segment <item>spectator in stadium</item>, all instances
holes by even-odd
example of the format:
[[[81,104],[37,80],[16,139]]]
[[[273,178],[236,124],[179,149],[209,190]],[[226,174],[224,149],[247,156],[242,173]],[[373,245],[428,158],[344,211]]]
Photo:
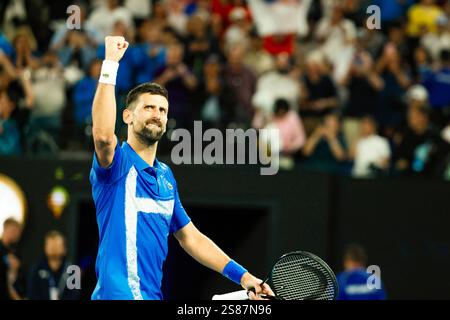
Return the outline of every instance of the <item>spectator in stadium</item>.
[[[366,271],[367,263],[367,255],[364,248],[357,244],[351,244],[346,247],[343,258],[343,263],[344,271],[338,274],[337,277],[339,289],[337,300],[386,300],[386,293],[381,279],[376,275]],[[377,277],[374,280],[373,277]]]
[[[429,97],[427,89],[423,86],[419,84],[418,84],[411,86],[408,90],[406,94],[407,104],[408,104],[408,108],[419,108],[428,107],[428,101]]]
[[[231,47],[226,49],[227,64],[224,71],[224,78],[225,84],[230,90],[229,95],[234,99],[233,122],[234,122],[233,126],[248,128],[250,126],[254,111],[254,107],[252,103],[252,98],[255,92],[257,78],[253,72],[248,67],[244,65],[244,59],[245,49],[242,45],[236,44]]]
[[[440,53],[444,50],[450,50],[450,39],[449,20],[446,15],[443,14],[438,17],[436,21],[437,29],[436,33],[431,32],[427,32],[426,34],[422,36],[420,42],[427,50],[431,55],[434,60],[437,61],[440,59]]]
[[[28,27],[23,27],[18,29],[15,36],[13,40],[13,44],[14,48],[12,60],[16,68],[23,69],[28,67],[35,68],[38,66],[38,59],[34,55],[36,48],[36,41],[32,32]]]
[[[143,21],[139,28],[139,37],[140,43],[136,44],[133,57],[136,69],[136,83],[143,83],[151,81],[154,79],[156,70],[161,67],[164,66],[166,58],[166,48],[162,42],[162,34],[161,26],[153,20],[149,19]]]
[[[2,235],[0,241],[0,300],[21,300],[22,298],[20,294],[21,290],[17,286],[17,281],[19,277],[21,264],[15,248],[21,237],[22,233],[22,227],[20,223],[13,218],[9,218],[4,221]]]
[[[25,139],[26,127],[29,116],[34,104],[34,96],[30,80],[30,73],[28,69],[24,70],[16,70],[11,62],[6,55],[0,52],[0,144],[0,154],[6,155],[16,155],[22,153]]]
[[[382,25],[388,26],[403,20],[405,14],[411,5],[414,4],[415,0],[375,0],[371,2],[373,5],[377,5],[380,9]]]
[[[293,110],[297,111],[300,97],[300,87],[297,79],[291,75],[292,69],[292,62],[288,53],[279,53],[275,58],[275,70],[268,72],[258,78],[256,86],[256,91],[252,98],[252,103],[255,107],[255,114],[252,123],[252,127],[259,128],[264,127],[272,117],[276,100],[280,98],[286,99]]]
[[[58,231],[50,231],[45,235],[44,246],[44,257],[34,264],[29,273],[27,294],[27,298],[31,300],[75,300],[79,298],[80,294],[80,290],[76,288],[68,288],[67,283],[69,274],[67,269],[72,264],[66,259],[67,251],[65,237]]]
[[[433,117],[439,126],[445,125],[450,116],[450,50],[443,50],[441,53],[441,64],[439,69],[434,72],[430,73],[424,78],[422,83],[428,91],[430,105],[433,111]]]
[[[437,18],[443,14],[442,9],[437,5],[435,0],[420,0],[420,2],[415,4],[410,7],[407,13],[408,23],[406,27],[407,35],[411,38],[419,38],[428,32],[436,33],[438,28],[437,25]]]
[[[57,54],[53,51],[49,51],[42,57],[39,67],[32,73],[32,84],[35,97],[35,104],[30,117],[30,131],[28,144],[33,145],[36,140],[47,143],[50,149],[55,152],[60,140],[60,130],[62,126],[62,113],[66,105],[66,82],[63,74],[64,70],[60,62]]]
[[[432,59],[429,53],[425,47],[419,45],[415,48],[413,58],[413,67],[412,72],[416,83],[420,83],[432,70]]]
[[[186,11],[186,6],[187,2],[183,1],[173,0],[168,0],[164,2],[165,10],[167,17],[167,25],[174,29],[179,36],[185,37],[187,29],[187,25],[189,17]]]
[[[205,60],[203,71],[203,75],[199,80],[199,85],[196,91],[195,96],[196,101],[194,104],[200,108],[194,107],[195,119],[201,118],[204,122],[204,127],[213,127],[221,129],[226,129],[226,124],[232,121],[232,114],[233,108],[232,103],[232,99],[228,93],[229,92],[223,79],[223,64],[218,55],[212,54]]]
[[[375,72],[373,60],[369,53],[359,46],[356,52],[348,73],[343,82],[348,91],[348,96],[344,110],[343,131],[347,144],[352,145],[359,134],[360,118],[365,115],[376,115],[377,100],[379,92],[383,89],[384,83],[379,75]]]
[[[125,28],[133,29],[134,27],[133,17],[131,11],[123,5],[124,0],[102,0],[101,5],[90,13],[87,23],[91,27],[99,33],[99,37],[102,39],[108,35],[110,35],[114,33],[115,26],[119,20],[120,21],[125,24]]]
[[[352,172],[352,175],[356,177],[375,177],[386,174],[390,164],[391,153],[389,143],[387,139],[377,134],[377,124],[375,118],[369,115],[367,115],[362,117],[360,127],[360,137],[356,140],[354,144],[350,146],[349,155],[350,159],[354,161]]]
[[[203,64],[207,57],[212,54],[217,54],[219,51],[219,44],[216,38],[212,35],[208,29],[209,25],[207,20],[198,14],[195,14],[190,17],[187,24],[186,53],[185,62],[192,71],[195,76],[199,79],[203,76]]]
[[[449,121],[446,126],[441,132],[441,136],[443,140],[447,142],[449,145],[450,143],[450,121]]]
[[[376,63],[375,68],[376,72],[380,75],[384,83],[384,86],[379,95],[377,107],[377,120],[382,128],[385,135],[392,136],[394,128],[401,123],[402,115],[405,111],[405,107],[402,98],[405,92],[411,83],[411,79],[397,46],[392,42],[388,42],[384,47],[382,54]]]
[[[96,56],[96,49],[99,44],[103,42],[103,39],[98,31],[87,23],[86,19],[87,11],[86,5],[81,3],[77,3],[80,9],[80,28],[71,30],[67,28],[66,24],[62,25],[53,35],[49,44],[49,48],[56,51],[62,64],[66,67],[75,62],[80,69],[88,71],[90,63]]]
[[[449,144],[442,140],[440,132],[430,123],[429,112],[426,108],[409,108],[407,116],[408,126],[402,136],[400,141],[395,148],[395,169],[401,174],[410,175],[415,174],[430,175],[439,175],[444,161],[449,152]]]
[[[14,51],[14,49],[10,42],[6,37],[3,32],[0,31],[0,52],[3,52],[7,57],[11,59],[13,55]]]
[[[282,156],[294,156],[301,148],[304,145],[306,138],[302,122],[297,112],[291,109],[288,101],[283,98],[278,98],[274,104],[274,111],[273,116],[267,127],[273,127],[279,129],[280,143],[279,143]]]
[[[308,36],[309,26],[307,18],[313,0],[295,1],[267,1],[251,0],[248,1],[255,27],[262,39],[265,50],[271,54],[276,55],[283,52],[293,55],[295,50],[295,42],[296,38],[302,38]]]
[[[198,84],[198,80],[183,62],[184,54],[184,47],[180,44],[172,44],[167,49],[166,65],[158,69],[155,74],[155,82],[165,87],[171,94],[169,97],[169,101],[171,108],[169,116],[176,124],[172,127],[183,128],[187,128],[192,118],[192,108],[189,97],[196,88]]]
[[[340,120],[338,115],[334,113],[330,113],[325,116],[321,125],[317,126],[313,133],[308,137],[302,149],[302,152],[305,159],[303,160],[302,165],[307,168],[321,171],[334,172],[343,172],[344,168],[344,162],[347,158],[346,144],[340,129]]]
[[[20,132],[19,128],[17,124],[11,117],[12,112],[15,107],[8,94],[7,90],[0,90],[0,155],[16,155],[20,154],[22,150],[20,142]]]
[[[251,28],[251,24],[247,16],[247,12],[244,8],[240,7],[236,7],[231,10],[229,14],[229,18],[231,23],[226,30],[224,36],[224,46],[229,47],[234,45],[239,44],[247,48],[249,45],[249,33]]]
[[[75,85],[74,88],[72,97],[73,109],[73,118],[78,132],[77,136],[83,143],[86,143],[85,138],[87,138],[85,131],[88,126],[92,125],[92,120],[91,115],[93,102],[98,80],[100,76],[102,61],[95,58],[91,63],[88,74]]]
[[[324,62],[324,57],[317,53],[313,53],[306,58],[305,73],[301,80],[301,100],[300,109],[302,117],[304,120],[307,136],[311,133],[322,120],[324,115],[336,109],[338,105],[338,99],[337,90],[328,68]]]
[[[333,67],[333,78],[337,83],[341,83],[342,79],[346,76],[352,60],[355,48],[356,36],[356,28],[353,22],[344,18],[342,4],[336,3],[333,8],[331,16],[325,16],[319,21],[315,31],[315,38],[321,43],[320,50]]]
[[[258,77],[274,68],[274,61],[273,56],[268,53],[263,47],[263,43],[261,38],[257,34],[255,30],[251,30],[249,34],[249,46],[245,53],[244,62]]]

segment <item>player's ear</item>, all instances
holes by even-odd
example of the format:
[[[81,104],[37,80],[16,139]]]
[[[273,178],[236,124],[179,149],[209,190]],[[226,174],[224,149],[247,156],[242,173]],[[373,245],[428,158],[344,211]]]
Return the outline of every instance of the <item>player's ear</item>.
[[[124,123],[128,125],[132,124],[132,116],[133,118],[132,112],[133,111],[128,108],[125,108],[122,115]]]

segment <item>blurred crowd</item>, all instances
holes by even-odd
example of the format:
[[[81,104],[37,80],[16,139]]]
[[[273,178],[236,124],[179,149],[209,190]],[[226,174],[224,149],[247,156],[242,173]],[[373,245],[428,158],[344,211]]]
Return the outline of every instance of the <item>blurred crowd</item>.
[[[175,128],[192,129],[194,120],[202,120],[204,128],[279,128],[282,166],[296,166],[363,177],[395,175],[417,175],[450,179],[450,1],[444,0],[102,0],[83,1],[4,0],[0,5],[0,155],[39,154],[92,151],[91,122],[92,103],[104,56],[104,36],[109,35],[124,36],[131,44],[120,63],[116,88],[118,111],[123,110],[127,92],[137,84],[153,81],[165,86],[169,93],[168,137]],[[117,135],[123,140],[126,133],[119,115],[116,126]],[[169,151],[170,140],[161,141],[163,153]],[[79,16],[72,16],[75,11],[67,10],[71,5],[79,7]],[[378,5],[379,15],[367,9],[370,5]],[[73,22],[80,22],[79,29],[68,28]]]
[[[67,258],[67,250],[66,239],[64,235],[58,231],[54,230],[50,230],[45,234],[43,244],[43,250],[38,259],[25,268],[22,262],[22,258],[17,248],[22,236],[23,230],[22,224],[13,218],[9,218],[4,221],[0,238],[0,301],[11,300],[75,300],[81,298],[81,272],[79,272],[79,279],[71,279],[70,277],[76,277],[76,273],[71,274],[71,264]]]

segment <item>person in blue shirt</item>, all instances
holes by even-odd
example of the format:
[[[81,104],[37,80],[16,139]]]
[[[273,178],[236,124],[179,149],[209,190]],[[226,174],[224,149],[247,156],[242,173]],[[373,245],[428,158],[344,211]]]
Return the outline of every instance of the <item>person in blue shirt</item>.
[[[158,140],[165,134],[169,108],[167,91],[160,85],[153,83],[144,83],[131,90],[127,96],[125,109],[121,115],[127,127],[128,139],[120,145],[113,129],[116,119],[115,80],[120,60],[129,45],[122,36],[107,36],[105,40],[105,57],[92,109],[93,129],[93,137],[95,150],[90,178],[99,232],[99,246],[96,264],[97,283],[91,298],[95,300],[107,299],[134,300],[162,300],[161,285],[164,264],[168,249],[168,235],[173,234],[183,249],[200,263],[222,274],[247,290],[254,288],[256,293],[249,291],[249,299],[261,299],[260,294],[274,294],[269,286],[251,274],[243,267],[229,257],[211,240],[197,229],[188,216],[181,203],[176,181],[169,167],[156,159]]]
[[[92,105],[97,85],[97,81],[99,77],[102,64],[102,60],[94,59],[91,63],[89,69],[89,73],[78,82],[76,84],[74,88],[72,99],[74,107],[74,119],[77,126],[84,129],[86,125],[91,123]]]
[[[432,111],[432,117],[434,122],[441,126],[445,125],[449,119],[448,114],[450,110],[450,50],[443,49],[440,54],[441,67],[437,71],[427,73],[429,74],[424,75],[422,83],[427,90],[429,95],[429,101]]]
[[[344,271],[337,275],[337,279],[339,288],[339,292],[337,300],[386,300],[386,293],[382,282],[380,278],[373,279],[376,275],[366,271],[367,255],[363,247],[357,244],[351,244],[346,248],[343,261]]]

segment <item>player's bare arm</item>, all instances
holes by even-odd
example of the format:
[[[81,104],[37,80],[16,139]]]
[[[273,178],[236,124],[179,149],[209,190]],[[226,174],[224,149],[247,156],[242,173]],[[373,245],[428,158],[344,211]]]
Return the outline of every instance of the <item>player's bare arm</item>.
[[[101,166],[105,168],[109,166],[113,161],[114,151],[117,143],[114,131],[116,119],[115,83],[112,79],[117,71],[119,61],[123,56],[129,44],[123,37],[109,36],[105,38],[105,61],[102,68],[101,78],[98,85],[94,99],[92,111],[93,129],[93,136],[96,155]]]
[[[223,274],[226,267],[232,259],[227,255],[210,239],[199,231],[192,222],[191,222],[174,234],[182,248],[191,256],[201,264],[219,273]],[[240,279],[240,283],[243,288],[249,290],[254,288],[256,294],[250,290],[249,295],[250,299],[260,300],[260,294],[267,295],[275,295],[267,284],[260,285],[263,281],[257,278],[248,272],[245,272]]]

